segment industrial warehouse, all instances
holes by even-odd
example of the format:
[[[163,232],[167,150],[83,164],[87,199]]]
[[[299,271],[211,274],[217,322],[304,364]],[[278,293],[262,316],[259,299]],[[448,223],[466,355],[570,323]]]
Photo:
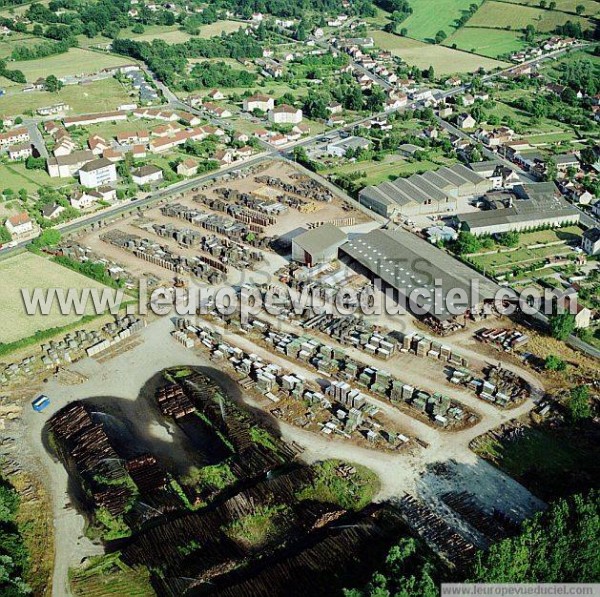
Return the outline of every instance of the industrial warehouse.
[[[562,196],[553,182],[518,185],[514,189],[514,193],[501,193],[496,200],[494,193],[484,199],[484,211],[458,215],[457,220],[461,228],[477,236],[496,234],[514,231],[523,231],[545,226],[559,227],[579,222],[580,216],[579,211],[568,203]]]
[[[341,253],[346,255],[352,260],[351,265],[358,264],[370,278],[380,278],[385,286],[393,288],[397,293],[397,298],[414,313],[429,316],[440,322],[447,321],[459,315],[475,314],[481,312],[485,302],[492,301],[499,289],[497,285],[422,239],[402,229],[392,230],[377,229],[348,242],[340,248]],[[429,294],[416,300],[411,300],[410,294],[416,290]],[[464,296],[459,298],[455,296],[456,291],[460,291]],[[438,295],[442,300],[436,300],[436,290]]]
[[[407,179],[399,178],[392,182],[385,182],[375,186],[367,186],[359,192],[359,202],[376,213],[388,217],[442,214],[459,211],[462,200],[483,195],[493,186],[491,182],[460,163],[449,168],[445,166],[437,170],[413,175]]]

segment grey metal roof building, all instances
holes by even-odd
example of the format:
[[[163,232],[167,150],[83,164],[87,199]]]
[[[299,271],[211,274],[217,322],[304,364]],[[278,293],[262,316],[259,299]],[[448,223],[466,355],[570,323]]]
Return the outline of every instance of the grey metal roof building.
[[[519,199],[513,201],[511,206],[466,214],[460,214],[456,217],[461,224],[462,228],[478,236],[531,229],[541,226],[559,226],[578,222],[580,218],[580,212],[568,203],[561,195],[556,185],[552,182],[519,185],[513,188]]]
[[[476,196],[485,193],[490,187],[490,182],[462,165],[456,164],[450,168],[443,167],[436,171],[428,171],[421,175],[415,174],[408,178],[399,178],[392,182],[384,182],[379,185],[366,187],[359,192],[359,202],[373,211],[387,217],[392,217],[398,214],[406,216],[441,214],[456,210],[457,204],[456,199],[460,197]]]
[[[337,258],[339,247],[345,243],[347,239],[347,235],[341,230],[335,226],[328,224],[307,231],[297,236],[292,239],[292,259],[299,262],[310,266],[321,263],[325,263]]]
[[[378,229],[351,240],[341,247],[340,251],[367,270],[373,278],[379,278],[386,285],[395,289],[397,293],[407,301],[407,307],[415,311],[415,305],[411,303],[409,296],[416,288],[430,292],[430,297],[422,302],[423,310],[440,321],[447,320],[470,309],[475,309],[481,306],[484,301],[493,299],[499,286],[426,241],[403,229],[393,230]],[[462,301],[446,300],[450,291],[458,288],[466,293],[466,304]],[[436,305],[435,294],[436,288],[440,288],[441,304]],[[478,296],[472,295],[472,286],[475,282],[478,286]],[[461,313],[452,313],[452,306]]]

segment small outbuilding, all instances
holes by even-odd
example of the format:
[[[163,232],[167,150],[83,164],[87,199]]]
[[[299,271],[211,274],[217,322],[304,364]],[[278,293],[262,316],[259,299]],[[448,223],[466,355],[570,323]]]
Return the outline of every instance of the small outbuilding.
[[[347,235],[341,230],[335,226],[327,224],[302,233],[292,239],[292,259],[307,266],[311,266],[332,261],[337,258],[339,247],[343,245],[347,240]]]

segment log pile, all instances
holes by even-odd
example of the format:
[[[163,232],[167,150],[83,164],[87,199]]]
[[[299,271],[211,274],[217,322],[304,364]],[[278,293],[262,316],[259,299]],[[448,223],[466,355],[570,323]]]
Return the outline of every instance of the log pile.
[[[165,472],[158,464],[156,458],[149,454],[145,454],[127,462],[126,466],[129,473],[135,483],[142,493],[150,493],[165,487],[167,483],[167,477]]]
[[[171,416],[177,419],[183,417],[196,411],[196,407],[194,405],[186,395],[181,387],[175,383],[161,388],[157,392],[156,398],[160,409],[163,415],[167,416]]]

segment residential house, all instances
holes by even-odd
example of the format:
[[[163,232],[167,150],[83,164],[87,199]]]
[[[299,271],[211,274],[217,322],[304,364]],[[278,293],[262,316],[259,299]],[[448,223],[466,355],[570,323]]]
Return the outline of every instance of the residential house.
[[[91,151],[96,155],[101,155],[105,151],[111,146],[109,142],[101,136],[97,135],[92,135],[88,140],[88,145]]]
[[[11,161],[22,160],[26,159],[32,156],[33,152],[31,144],[27,143],[13,145],[8,148],[8,156]]]
[[[73,192],[69,198],[69,201],[72,207],[79,210],[84,210],[89,208],[96,202],[97,198],[92,195],[92,194],[82,190],[78,189]]]
[[[207,95],[208,98],[214,101],[218,101],[226,99],[223,93],[217,89],[212,89]]]
[[[163,180],[163,171],[159,168],[153,165],[146,165],[139,168],[132,170],[131,174],[133,182],[139,185],[151,184],[152,183],[157,183]]]
[[[63,123],[66,128],[77,126],[88,126],[93,124],[97,124],[105,122],[114,122],[127,120],[127,112],[123,111],[113,111],[111,112],[105,112],[69,117],[63,119]]]
[[[600,227],[595,227],[587,230],[583,233],[582,238],[582,248],[587,254],[592,255],[596,255],[600,254]]]
[[[66,209],[62,206],[54,203],[52,204],[46,204],[42,209],[42,216],[46,219],[52,220],[56,220]]]
[[[471,115],[466,113],[463,113],[458,116],[457,121],[457,125],[462,129],[470,129],[475,127],[477,123],[475,119]]]
[[[186,158],[181,162],[177,165],[177,174],[183,176],[188,177],[193,176],[197,173],[198,167],[198,163],[190,158]]]
[[[282,104],[269,111],[268,116],[269,121],[278,124],[299,124],[303,118],[302,110],[286,104]]]
[[[252,112],[258,110],[265,112],[274,108],[274,99],[268,96],[260,94],[256,94],[244,99],[243,102],[243,110],[247,112]]]
[[[33,230],[33,223],[29,216],[25,211],[8,218],[5,223],[6,228],[13,238],[25,235],[31,233]]]
[[[117,176],[116,167],[114,163],[105,157],[102,157],[86,163],[79,170],[80,183],[84,186],[90,188],[95,188],[117,181]]]
[[[91,150],[79,150],[67,155],[48,158],[47,163],[48,172],[50,177],[67,177],[74,176],[77,171],[86,163],[96,159],[96,157]]]
[[[24,127],[20,127],[4,133],[0,133],[0,148],[7,148],[12,145],[23,143],[30,141],[29,131]]]

